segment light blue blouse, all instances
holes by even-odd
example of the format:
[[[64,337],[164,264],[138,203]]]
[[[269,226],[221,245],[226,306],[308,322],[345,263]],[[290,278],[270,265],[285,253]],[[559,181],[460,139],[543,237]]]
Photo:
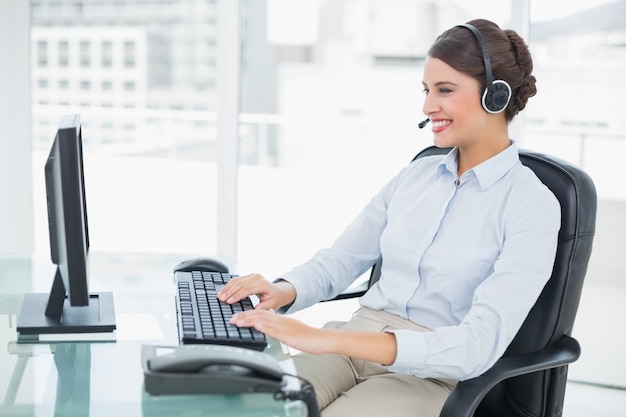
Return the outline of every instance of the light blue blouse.
[[[411,330],[392,330],[397,340],[397,360],[388,367],[389,371],[423,377],[438,377],[462,380],[480,375],[500,357],[515,335],[551,274],[560,224],[560,207],[554,195],[544,186],[530,169],[521,164],[516,143],[512,141],[506,150],[457,177],[457,148],[444,156],[432,156],[421,158],[410,164],[381,189],[330,248],[321,250],[310,260],[281,277],[295,285],[297,297],[286,313],[293,312],[334,296],[346,288],[382,255],[383,263],[380,280],[359,300],[362,306],[395,314],[432,330],[424,333]]]

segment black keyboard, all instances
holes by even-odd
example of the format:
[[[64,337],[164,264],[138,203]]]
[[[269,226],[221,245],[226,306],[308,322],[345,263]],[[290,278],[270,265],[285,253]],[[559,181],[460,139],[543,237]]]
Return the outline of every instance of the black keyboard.
[[[175,272],[175,279],[177,289],[176,304],[179,340],[181,344],[218,344],[248,348],[261,351],[268,345],[264,334],[252,328],[239,328],[229,323],[230,319],[235,313],[253,309],[252,301],[248,298],[244,299],[237,303],[229,304],[221,302],[216,298],[216,294],[234,275],[224,273],[191,271],[193,272]]]

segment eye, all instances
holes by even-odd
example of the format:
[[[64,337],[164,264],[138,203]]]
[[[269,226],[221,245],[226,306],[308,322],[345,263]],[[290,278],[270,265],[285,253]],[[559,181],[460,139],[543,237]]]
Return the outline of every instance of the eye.
[[[441,87],[443,88],[440,88],[439,92],[442,94],[448,94],[453,92],[453,90],[449,88]]]
[[[428,95],[429,91],[427,88],[425,88],[421,91],[425,94]]]

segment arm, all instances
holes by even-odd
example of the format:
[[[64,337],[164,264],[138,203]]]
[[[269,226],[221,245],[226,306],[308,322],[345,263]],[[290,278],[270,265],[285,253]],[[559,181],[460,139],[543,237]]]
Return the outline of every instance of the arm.
[[[374,198],[370,203],[337,240],[331,248],[320,250],[312,259],[297,267],[272,283],[259,274],[253,274],[234,278],[216,295],[221,302],[233,303],[251,295],[256,295],[261,299],[256,309],[269,309],[292,312],[312,305],[322,300],[332,298],[346,288],[379,258],[378,240],[385,221],[384,213],[374,206],[379,198]]]
[[[290,313],[301,310],[324,300],[332,299],[351,285],[356,279],[373,266],[381,256],[381,237],[388,225],[388,211],[389,205],[399,187],[410,175],[416,164],[411,164],[403,169],[400,173],[380,189],[359,214],[347,227],[329,248],[318,251],[312,259],[280,276],[294,285],[298,295],[293,304],[286,312]]]
[[[257,295],[262,299],[257,308],[278,310],[290,313],[304,308],[323,300],[332,298],[348,287],[352,282],[373,265],[380,256],[380,236],[387,223],[387,205],[398,184],[406,173],[407,167],[379,191],[338,238],[331,247],[318,251],[312,259],[282,275],[281,279],[273,283],[256,274],[232,279],[217,296],[221,301],[231,303],[251,295]]]
[[[388,365],[394,362],[396,357],[396,340],[393,333],[382,333],[366,332],[341,329],[314,328],[295,319],[266,310],[258,310],[237,314],[232,318],[231,323],[241,327],[252,327],[300,351],[315,354],[341,354],[356,358]]]
[[[248,294],[258,294],[261,300],[254,311],[236,314],[230,322],[241,327],[253,327],[269,336],[273,337],[290,346],[301,351],[317,354],[334,353],[342,354],[365,360],[376,362],[386,365],[394,362],[396,357],[396,342],[395,335],[391,333],[375,333],[336,329],[320,329],[309,326],[295,319],[279,314],[275,314],[273,310],[292,303],[296,296],[295,287],[286,281],[269,282],[259,274],[253,274],[236,278],[230,281],[218,294],[218,298],[224,302],[235,302]]]

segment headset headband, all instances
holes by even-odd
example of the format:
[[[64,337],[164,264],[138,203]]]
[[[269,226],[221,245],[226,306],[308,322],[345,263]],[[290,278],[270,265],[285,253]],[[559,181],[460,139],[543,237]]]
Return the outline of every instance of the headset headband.
[[[470,30],[475,36],[478,41],[482,51],[485,69],[486,75],[486,81],[487,83],[486,88],[490,90],[492,89],[493,79],[492,71],[491,67],[490,58],[484,39],[482,35],[478,29],[472,25],[468,24],[461,24],[456,27],[464,27]]]
[[[486,87],[483,93],[481,102],[483,107],[488,113],[495,114],[499,113],[505,110],[512,96],[512,91],[510,86],[505,80],[494,80],[493,77],[489,54],[483,36],[477,28],[470,24],[462,24],[455,26],[466,28],[472,32],[480,45],[482,51],[486,77]]]

